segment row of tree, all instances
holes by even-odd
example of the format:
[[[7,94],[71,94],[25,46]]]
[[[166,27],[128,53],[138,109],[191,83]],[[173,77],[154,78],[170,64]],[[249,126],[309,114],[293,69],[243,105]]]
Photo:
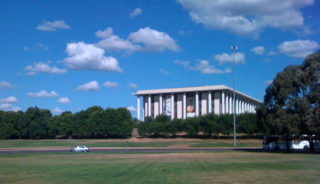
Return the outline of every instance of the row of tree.
[[[298,140],[305,139],[309,140],[311,150],[314,151],[314,142],[320,139],[320,50],[316,53],[308,56],[302,65],[294,65],[286,67],[282,72],[278,73],[273,81],[266,90],[266,94],[264,98],[264,103],[258,111],[258,115],[260,124],[263,125],[263,129],[266,135],[280,135],[287,145],[287,151],[289,151],[289,141],[296,139]]]
[[[208,115],[190,118],[184,120],[180,119],[171,120],[169,116],[163,115],[158,116],[154,119],[150,118],[146,118],[144,122],[139,123],[138,128],[138,132],[140,136],[162,137],[173,136],[179,133],[186,133],[190,137],[198,137],[200,134],[209,137],[222,135],[229,135],[233,133],[233,115],[226,114],[220,116],[213,114],[208,114]],[[245,113],[237,116],[237,132],[252,136],[253,135],[261,132],[257,123],[257,118],[256,114],[250,113]]]
[[[41,109],[37,107],[30,107],[24,112],[21,111],[17,112],[6,112],[0,111],[0,139],[32,139],[59,138],[123,138],[130,137],[133,129],[133,120],[129,111],[125,108],[120,108],[116,109],[110,108],[104,109],[98,106],[94,106],[74,114],[70,112],[65,112],[57,116],[53,116],[49,110]]]

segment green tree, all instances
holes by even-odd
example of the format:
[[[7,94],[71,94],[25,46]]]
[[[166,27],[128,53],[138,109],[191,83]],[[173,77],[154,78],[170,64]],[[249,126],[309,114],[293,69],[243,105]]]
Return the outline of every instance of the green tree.
[[[231,114],[224,114],[219,116],[218,124],[218,128],[219,132],[225,135],[229,135],[228,136],[232,133],[233,133],[233,115]]]
[[[264,105],[258,113],[260,122],[267,122],[267,126],[270,133],[279,133],[286,142],[287,144],[287,151],[289,151],[289,140],[296,138],[302,138],[305,134],[308,137],[312,151],[314,151],[314,147],[313,143],[315,139],[318,139],[320,134],[319,121],[320,70],[320,51],[307,57],[302,65],[286,67],[282,72],[278,73],[276,77],[266,90],[266,93],[264,101]]]
[[[199,118],[201,129],[204,133],[206,133],[210,138],[214,132],[215,135],[219,133],[219,126],[218,124],[219,116],[218,116],[213,113],[209,114],[208,114]]]
[[[245,113],[237,116],[237,129],[239,133],[244,133],[248,135],[253,135],[259,131],[258,129],[257,122],[257,117],[256,113]]]
[[[188,135],[192,137],[196,137],[200,131],[201,127],[199,121],[199,117],[191,117],[193,118],[188,118],[184,120],[184,130],[187,134]]]

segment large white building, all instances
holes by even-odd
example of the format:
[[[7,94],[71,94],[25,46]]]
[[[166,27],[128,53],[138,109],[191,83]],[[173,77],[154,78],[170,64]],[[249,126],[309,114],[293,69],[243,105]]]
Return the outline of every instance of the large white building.
[[[144,120],[145,117],[156,117],[161,114],[169,115],[172,119],[176,118],[181,119],[202,115],[205,115],[213,112],[218,115],[223,114],[233,113],[233,100],[235,100],[235,109],[236,114],[245,113],[245,112],[254,113],[257,106],[263,102],[238,91],[235,92],[235,99],[233,97],[233,89],[223,85],[218,85],[216,86],[203,86],[197,87],[175,88],[164,89],[146,90],[139,90],[132,95],[137,95],[137,116],[138,120]],[[141,106],[142,104],[142,112],[143,116],[141,116]],[[141,96],[144,102],[141,104]]]

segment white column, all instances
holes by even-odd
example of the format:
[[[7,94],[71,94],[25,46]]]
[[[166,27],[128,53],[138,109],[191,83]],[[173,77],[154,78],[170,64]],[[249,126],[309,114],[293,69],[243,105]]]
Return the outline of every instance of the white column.
[[[246,102],[246,112],[248,112],[248,102]]]
[[[144,105],[143,103],[144,116],[143,114],[145,120],[145,116],[146,118],[148,115],[148,98],[147,100],[148,97],[147,96],[143,96],[143,101]]]
[[[148,98],[148,116],[151,117],[151,95],[149,95]]]
[[[196,97],[196,105],[195,103],[196,107],[195,108],[196,112],[196,116],[199,116],[199,92],[196,92],[195,99]]]
[[[245,101],[241,102],[243,103],[243,113],[245,113]]]
[[[221,114],[225,114],[225,94],[222,90],[221,101],[222,99],[222,110]]]
[[[229,114],[232,114],[232,110],[233,112],[232,107],[232,96],[230,96],[229,99]]]
[[[236,108],[235,113],[238,114],[239,112],[239,102],[238,104],[239,101],[237,97],[236,98],[236,102],[235,106]]]
[[[186,106],[187,108],[186,101],[186,93],[183,93],[183,119],[186,119],[187,117],[187,113]]]
[[[175,111],[174,97],[174,95],[172,92],[171,97],[171,119],[174,119]]]
[[[229,98],[228,94],[226,94],[225,101],[225,107],[226,105],[225,110],[226,108],[225,113],[226,114],[230,113],[229,112]]]
[[[212,113],[212,91],[209,91],[208,94],[208,113]]]
[[[160,94],[159,97],[159,108],[160,112],[159,110],[161,116],[162,113],[163,115],[163,103],[162,94]]]
[[[137,96],[137,118],[140,122],[141,119],[140,118],[140,96]]]

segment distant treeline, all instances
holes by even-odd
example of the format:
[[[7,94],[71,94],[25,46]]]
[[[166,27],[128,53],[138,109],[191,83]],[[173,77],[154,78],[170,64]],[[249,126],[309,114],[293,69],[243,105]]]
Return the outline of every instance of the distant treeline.
[[[133,125],[133,120],[130,112],[125,108],[119,108],[115,109],[111,108],[104,109],[98,106],[94,106],[74,114],[70,112],[65,112],[60,115],[53,116],[49,110],[44,109],[40,109],[37,107],[30,107],[24,112],[20,111],[16,112],[6,112],[0,111],[0,139],[37,139],[60,138],[126,138],[131,136]]]
[[[169,116],[161,115],[154,119],[152,118],[146,118],[144,122],[139,123],[138,128],[139,135],[142,136],[159,137],[174,136],[179,133],[186,133],[188,137],[197,137],[201,134],[202,137],[205,136],[209,137],[223,135],[227,135],[233,134],[233,115],[227,114],[218,116],[214,114],[208,114],[208,115],[190,118],[184,120],[178,119],[171,120]],[[244,113],[246,114],[241,114],[236,117],[237,123],[237,133],[242,133],[247,135],[252,136],[256,134],[262,133],[257,121],[257,115],[253,113]]]
[[[199,135],[209,137],[222,135],[229,135],[233,133],[233,115],[224,115],[218,116],[214,114],[209,114],[205,116],[190,118],[184,120],[178,119],[171,120],[169,116],[161,115],[156,118],[146,118],[144,122],[139,122],[131,117],[131,113],[125,108],[110,108],[104,109],[98,106],[94,106],[73,114],[67,111],[59,115],[53,116],[49,110],[32,107],[28,108],[25,112],[20,111],[16,112],[8,112],[0,111],[0,139],[43,139],[66,138],[125,138],[130,137],[134,127],[138,127],[139,135],[143,137],[147,136],[154,137],[166,137],[175,136],[179,133],[185,133],[190,137],[198,137]],[[257,118],[256,114],[242,114],[237,116],[237,132],[251,136],[261,132],[257,123]]]

